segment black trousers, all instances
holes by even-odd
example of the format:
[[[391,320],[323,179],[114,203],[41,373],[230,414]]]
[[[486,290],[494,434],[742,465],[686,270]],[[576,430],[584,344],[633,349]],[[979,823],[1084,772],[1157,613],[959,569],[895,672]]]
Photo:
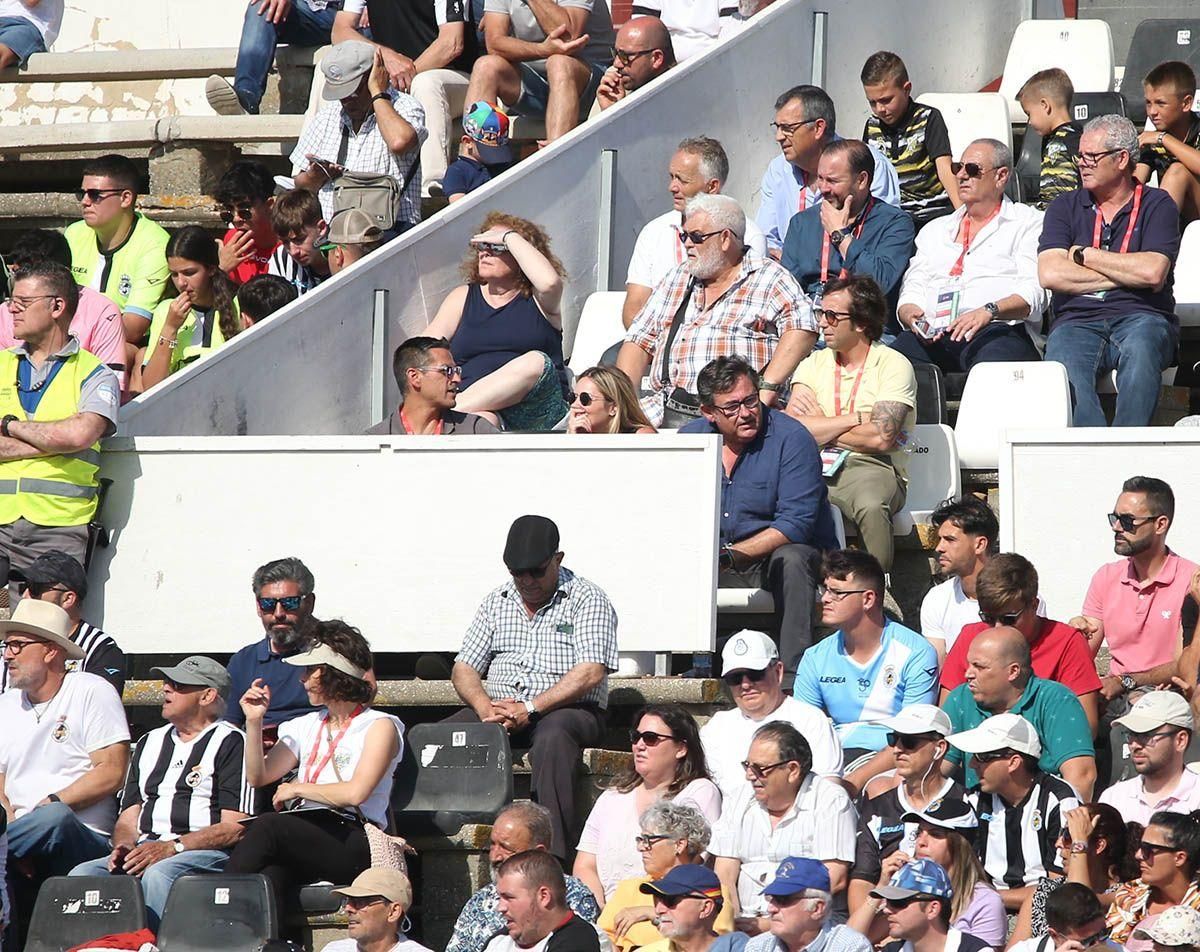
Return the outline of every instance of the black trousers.
[[[564,864],[573,853],[581,831],[583,818],[578,815],[575,796],[575,782],[583,748],[598,745],[603,736],[605,721],[604,712],[594,705],[579,705],[555,709],[542,716],[533,727],[510,736],[513,746],[528,746],[530,750],[532,799],[550,811],[553,835],[551,851]],[[478,722],[479,718],[471,708],[465,708],[445,720],[452,721]]]
[[[792,684],[800,658],[813,641],[813,624],[816,587],[821,555],[819,549],[799,543],[788,543],[774,550],[767,558],[740,570],[721,570],[718,582],[719,587],[736,588],[764,588],[771,592],[775,605],[775,618],[779,633],[779,652],[784,664],[784,688]]]

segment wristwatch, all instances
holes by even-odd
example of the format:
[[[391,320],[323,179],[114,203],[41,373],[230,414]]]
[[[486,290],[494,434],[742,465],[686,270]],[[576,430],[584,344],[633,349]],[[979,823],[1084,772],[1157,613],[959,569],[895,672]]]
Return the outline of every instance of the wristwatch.
[[[1129,693],[1138,687],[1136,680],[1129,674],[1126,674],[1120,677],[1120,683],[1122,688],[1125,693]]]
[[[1077,265],[1084,266],[1084,246],[1077,246],[1071,255],[1073,260]]]
[[[1160,131],[1157,136],[1156,143],[1159,146],[1163,146],[1164,138],[1167,133],[1166,131]]]
[[[759,389],[765,391],[778,393],[780,391],[784,388],[784,382],[774,383],[770,382],[763,378],[760,379]]]
[[[178,838],[173,841],[173,847],[176,854],[180,854],[186,850],[181,838]]]
[[[828,234],[833,245],[840,245],[847,235],[841,230],[836,229]]]
[[[390,98],[389,94],[385,92],[381,92],[372,96],[371,99],[372,103],[379,100],[386,100],[390,102]]]
[[[20,418],[14,414],[9,414],[4,416],[2,420],[0,420],[0,434],[7,438],[10,438],[9,427],[11,423],[16,421]]]
[[[718,567],[732,569],[734,566],[734,558],[730,546],[727,544],[722,546],[719,552],[718,563]]]
[[[998,306],[995,302],[989,302],[982,306],[989,314],[989,319],[994,320],[998,319],[1000,314],[1000,310]]]
[[[531,700],[522,700],[528,714],[528,720],[529,724],[535,724],[540,719],[541,715]]]

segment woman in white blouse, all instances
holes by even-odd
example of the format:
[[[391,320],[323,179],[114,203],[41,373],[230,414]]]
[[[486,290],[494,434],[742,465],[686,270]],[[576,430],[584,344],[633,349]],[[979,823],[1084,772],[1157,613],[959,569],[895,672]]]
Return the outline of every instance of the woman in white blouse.
[[[721,794],[710,778],[696,722],[681,706],[673,704],[645,706],[634,718],[635,727],[631,732],[633,765],[614,780],[597,801],[584,827],[572,873],[592,890],[601,908],[620,881],[643,874],[643,865],[634,841],[640,832],[639,818],[649,806],[663,798],[694,806],[711,824],[721,815]]]
[[[369,708],[375,689],[370,677],[373,661],[369,645],[359,631],[339,620],[319,622],[309,651],[283,659],[297,667],[310,702],[322,709],[281,723],[276,744],[263,754],[262,719],[270,704],[270,688],[257,678],[240,700],[246,719],[246,770],[248,783],[257,788],[275,783],[295,770],[295,778],[280,783],[272,798],[275,811],[255,818],[232,853],[225,872],[264,873],[271,883],[281,913],[288,892],[301,884],[322,880],[345,884],[370,866],[370,852],[362,820],[385,829],[394,773],[402,755],[404,724],[395,717]]]

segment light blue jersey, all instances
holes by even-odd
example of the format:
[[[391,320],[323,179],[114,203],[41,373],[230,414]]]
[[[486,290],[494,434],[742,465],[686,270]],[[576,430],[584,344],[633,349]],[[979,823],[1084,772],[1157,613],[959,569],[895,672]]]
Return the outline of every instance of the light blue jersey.
[[[877,751],[885,746],[886,729],[876,722],[893,716],[906,706],[917,703],[935,703],[938,668],[936,652],[923,636],[889,619],[883,629],[879,651],[865,665],[859,665],[846,654],[843,633],[839,630],[805,651],[796,674],[794,696],[823,710],[833,721],[844,749],[866,749]]]

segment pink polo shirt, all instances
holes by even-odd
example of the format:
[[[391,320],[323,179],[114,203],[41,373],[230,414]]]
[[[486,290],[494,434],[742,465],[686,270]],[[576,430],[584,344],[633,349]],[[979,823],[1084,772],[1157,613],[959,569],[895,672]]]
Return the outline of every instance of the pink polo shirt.
[[[1102,566],[1094,575],[1085,598],[1082,615],[1102,620],[1105,638],[1112,657],[1111,674],[1146,671],[1175,659],[1179,638],[1181,606],[1196,568],[1195,564],[1169,551],[1166,560],[1157,577],[1141,582],[1134,575],[1132,559],[1128,558]]]
[[[125,337],[119,309],[109,298],[91,288],[81,287],[77,309],[70,326],[71,333],[79,339],[81,347],[91,353],[103,363],[116,370],[124,380],[123,368],[125,363]],[[9,349],[18,343],[13,335],[13,321],[11,311],[6,303],[0,303],[0,349]]]
[[[1099,797],[1099,802],[1112,806],[1119,812],[1124,821],[1147,825],[1153,813],[1160,811],[1176,813],[1189,813],[1200,808],[1200,778],[1190,769],[1184,769],[1179,782],[1174,790],[1158,796],[1148,796],[1143,789],[1143,778],[1138,776],[1116,783],[1105,790]],[[1168,743],[1165,739],[1155,743]]]

